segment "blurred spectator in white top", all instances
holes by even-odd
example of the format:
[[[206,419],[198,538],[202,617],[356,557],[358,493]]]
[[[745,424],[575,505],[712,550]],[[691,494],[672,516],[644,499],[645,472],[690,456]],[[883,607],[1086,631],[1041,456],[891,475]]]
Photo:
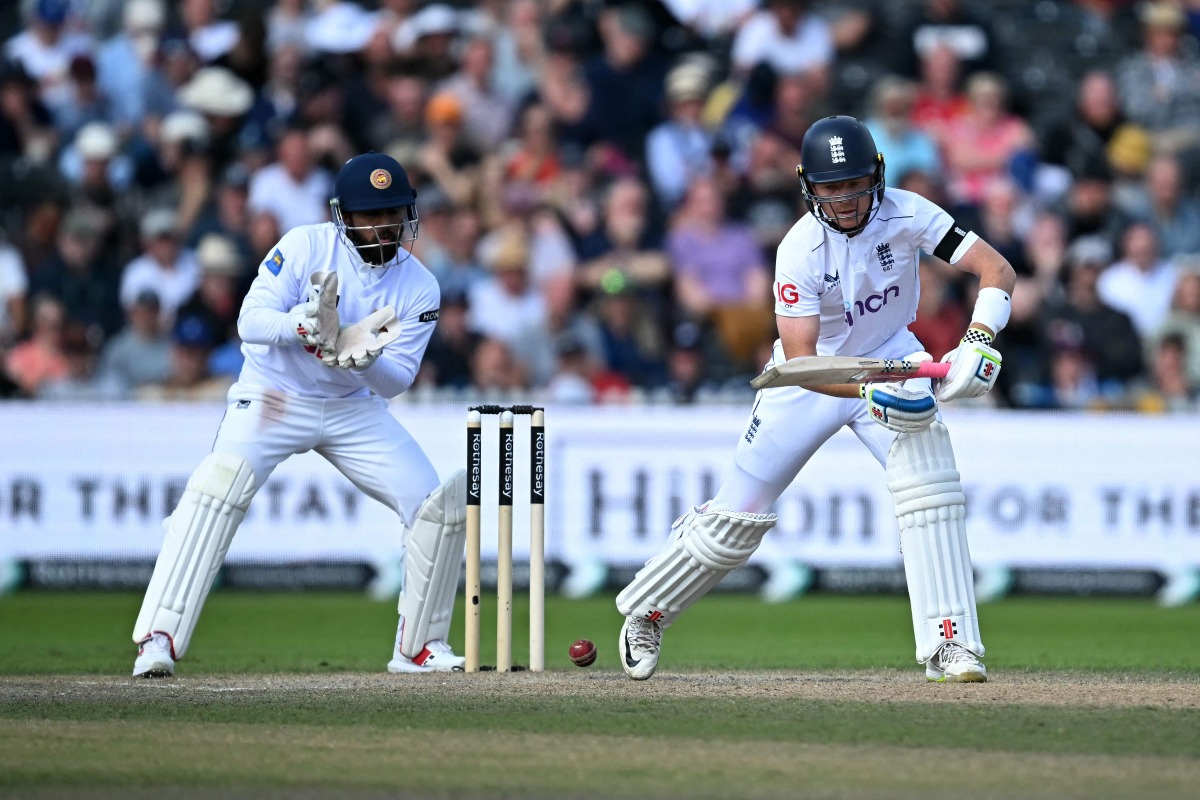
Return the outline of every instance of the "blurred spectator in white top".
[[[766,62],[779,74],[812,73],[818,86],[825,86],[827,72],[834,59],[835,51],[831,30],[827,23],[809,10],[810,0],[766,0],[764,8],[753,15],[740,28],[734,41],[732,57],[735,74],[744,77],[757,63]]]
[[[174,319],[177,309],[188,300],[199,285],[200,275],[199,265],[192,251],[181,247],[177,216],[170,208],[157,208],[148,212],[142,219],[140,231],[144,253],[127,264],[121,276],[120,297],[122,306],[128,308],[140,293],[147,290],[152,291],[159,297],[164,324],[168,324]]]
[[[1157,237],[1152,227],[1145,223],[1135,223],[1126,230],[1122,241],[1123,259],[1110,267],[1099,277],[1098,292],[1105,303],[1129,315],[1141,336],[1150,336],[1161,326],[1168,313],[1177,278],[1177,270],[1172,263],[1161,258]]]
[[[285,231],[301,225],[321,223],[329,220],[328,200],[332,192],[332,179],[328,172],[314,164],[306,130],[293,127],[284,133],[277,147],[278,160],[254,174],[250,182],[248,206],[252,212],[271,212]]]
[[[496,147],[507,139],[512,123],[514,106],[508,99],[499,93],[492,83],[492,71],[494,60],[494,50],[490,40],[482,36],[469,39],[464,45],[461,69],[440,83],[435,89],[440,92],[446,92],[457,98],[464,109],[463,128],[464,135],[475,144],[486,151]]]
[[[599,362],[591,357],[581,341],[571,333],[565,333],[550,341],[555,357],[552,362],[553,372],[547,380],[534,384],[544,386],[542,393],[545,402],[556,404],[585,404],[594,402],[596,398],[596,391],[590,380],[590,376],[596,369]]]
[[[494,36],[495,57],[493,64],[492,85],[497,93],[515,106],[535,90],[545,66],[546,51],[542,28],[542,12],[539,0],[512,0],[508,3],[505,21]]]
[[[1152,159],[1146,171],[1144,180],[1136,206],[1126,210],[1134,216],[1149,222],[1155,228],[1162,256],[1169,259],[1186,254],[1200,254],[1200,202],[1192,195],[1185,193],[1182,170],[1179,160],[1173,155],[1161,155]]]
[[[1162,144],[1173,147],[1195,144],[1200,138],[1200,60],[1181,47],[1186,19],[1182,10],[1172,2],[1157,0],[1145,4],[1141,11],[1144,39],[1143,50],[1121,62],[1118,71],[1118,81],[1124,109],[1130,119],[1156,132]]]
[[[914,170],[934,174],[940,172],[941,166],[936,143],[930,136],[913,125],[911,117],[918,89],[911,81],[895,76],[886,76],[877,83],[870,98],[871,113],[866,121],[878,149],[885,154],[887,176],[898,183],[909,172]]]
[[[651,131],[646,143],[646,161],[652,186],[659,201],[666,210],[672,209],[680,202],[687,187],[694,179],[709,175],[712,170],[712,135],[701,124],[703,105],[709,89],[709,73],[703,65],[692,61],[683,61],[667,74],[665,91],[669,110],[669,118]]]
[[[99,87],[111,105],[114,123],[129,128],[137,125],[146,113],[147,83],[163,79],[156,75],[156,61],[166,20],[166,13],[163,0],[129,0],[124,10],[122,31],[103,43],[97,55],[97,71]]]
[[[377,15],[368,11],[356,3],[339,0],[317,0],[312,5],[314,14],[306,21],[305,38],[309,50],[326,53],[355,53],[361,51],[371,39],[378,26]]]
[[[180,11],[189,44],[202,63],[212,63],[229,53],[237,43],[240,35],[237,24],[231,21],[219,19],[215,0],[182,0]]]
[[[68,23],[72,13],[70,0],[36,0],[27,19],[27,27],[5,44],[4,53],[8,59],[20,65],[37,84],[42,98],[52,107],[65,88],[70,61],[76,55],[89,53],[93,44],[87,35],[69,30]]]
[[[24,330],[26,322],[26,295],[28,288],[28,277],[23,259],[19,251],[6,241],[0,238],[0,347],[17,339]]]
[[[97,372],[102,379],[115,382],[127,391],[147,384],[164,382],[169,376],[171,339],[162,326],[158,296],[152,290],[142,290],[126,310],[126,325],[106,343],[101,351]]]
[[[276,0],[266,14],[267,32],[267,46],[270,53],[275,54],[280,48],[289,47],[307,49],[307,27],[310,16],[307,0]]]
[[[755,12],[759,5],[758,0],[663,0],[663,4],[674,16],[678,21],[703,38],[709,40],[730,36],[740,28]]]
[[[528,270],[529,250],[528,237],[523,227],[516,223],[510,223],[500,230],[482,259],[491,271],[490,277],[476,284],[469,289],[470,321],[471,329],[489,338],[501,340],[510,348],[529,331],[539,332],[545,329],[546,311],[544,298],[532,285]]]
[[[901,26],[898,71],[909,77],[917,77],[920,61],[933,50],[940,47],[949,47],[962,63],[964,73],[969,74],[982,70],[996,68],[999,62],[996,37],[985,11],[986,5],[970,0],[924,0],[918,8],[913,9]]]

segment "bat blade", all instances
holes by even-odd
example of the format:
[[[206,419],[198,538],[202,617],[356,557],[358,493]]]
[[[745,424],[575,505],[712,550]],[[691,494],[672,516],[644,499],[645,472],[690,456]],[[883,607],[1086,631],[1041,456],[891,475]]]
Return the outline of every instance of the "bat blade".
[[[935,362],[913,362],[896,359],[874,359],[838,356],[801,356],[770,368],[752,380],[751,385],[755,390],[788,386],[810,386],[828,384],[849,384],[917,378],[944,378],[949,371],[950,364]]]

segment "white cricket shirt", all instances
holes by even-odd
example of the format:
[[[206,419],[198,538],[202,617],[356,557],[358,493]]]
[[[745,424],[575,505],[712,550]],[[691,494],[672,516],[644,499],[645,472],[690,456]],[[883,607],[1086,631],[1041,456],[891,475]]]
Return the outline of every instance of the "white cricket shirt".
[[[919,251],[924,251],[955,264],[978,237],[958,226],[947,212],[913,192],[887,188],[878,214],[858,236],[850,237],[828,230],[810,213],[795,223],[778,248],[774,289],[776,314],[788,317],[820,315],[820,332],[817,344],[817,355],[864,355],[872,352],[915,319],[919,296]]]
[[[364,396],[371,392],[389,399],[407,390],[415,377],[438,316],[441,295],[435,278],[416,257],[402,249],[389,265],[374,267],[364,264],[332,222],[298,227],[289,231],[263,261],[242,306],[238,324],[245,361],[238,381],[241,385],[310,398],[340,398]],[[386,346],[379,358],[366,369],[345,369],[326,366],[302,345],[287,323],[288,311],[305,300],[310,274],[326,270],[338,272],[338,309],[341,325],[355,324],[375,310],[391,304],[402,327],[400,338]]]

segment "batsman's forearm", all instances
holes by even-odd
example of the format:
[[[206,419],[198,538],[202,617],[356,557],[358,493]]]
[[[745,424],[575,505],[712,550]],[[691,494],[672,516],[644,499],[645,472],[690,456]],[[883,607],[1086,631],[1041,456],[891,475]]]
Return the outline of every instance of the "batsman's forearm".
[[[268,308],[244,308],[238,320],[238,334],[244,343],[277,346],[296,344],[298,340],[294,332],[289,329],[288,313]]]
[[[846,399],[860,399],[860,384],[827,384],[822,385],[805,386],[805,389],[829,396]]]

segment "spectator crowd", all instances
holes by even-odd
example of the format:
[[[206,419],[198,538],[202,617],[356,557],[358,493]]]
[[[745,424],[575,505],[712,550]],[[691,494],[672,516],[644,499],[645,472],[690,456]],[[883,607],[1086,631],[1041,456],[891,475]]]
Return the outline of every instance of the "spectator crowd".
[[[994,245],[1018,271],[1011,323],[996,343],[1005,358],[999,389],[983,401],[1010,407],[1195,411],[1200,402],[1200,0],[901,0],[486,0],[456,3],[389,0],[20,0],[0,21],[0,398],[220,400],[241,366],[236,319],[244,292],[280,236],[294,226],[328,221],[333,178],[342,162],[367,149],[390,153],[404,165],[418,191],[420,230],[414,251],[442,285],[442,314],[413,394],[434,397],[534,397],[547,402],[686,402],[745,397],[775,338],[772,290],[775,247],[804,210],[795,173],[800,143],[810,123],[833,112],[864,118],[886,158],[888,185],[926,195]],[[937,358],[956,345],[974,305],[972,282],[931,257],[921,265],[922,295],[914,330]]]

